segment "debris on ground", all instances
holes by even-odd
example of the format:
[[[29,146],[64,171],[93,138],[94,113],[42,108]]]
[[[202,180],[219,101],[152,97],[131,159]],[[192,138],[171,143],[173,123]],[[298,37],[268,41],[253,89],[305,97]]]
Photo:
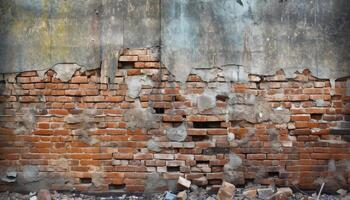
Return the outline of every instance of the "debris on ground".
[[[273,186],[250,185],[245,188],[237,188],[232,184],[227,182],[223,182],[222,185],[218,185],[215,187],[207,188],[188,183],[189,180],[183,178],[180,179],[181,185],[188,186],[188,189],[176,191],[167,191],[163,193],[154,193],[150,195],[122,193],[106,193],[86,194],[70,192],[63,192],[51,191],[44,189],[35,192],[31,192],[26,194],[22,194],[8,191],[0,193],[0,200],[317,200],[318,196],[318,192],[305,192],[301,191],[295,192],[289,187],[282,187],[278,188]],[[323,193],[319,196],[319,200],[350,200],[350,193],[345,189],[339,189],[336,194],[329,194]],[[218,188],[218,193],[214,192],[213,188]]]
[[[231,200],[233,197],[236,189],[234,185],[230,183],[224,181],[217,194],[217,200]]]
[[[177,196],[177,200],[186,200],[187,199],[187,195],[186,191],[182,191],[178,193]]]
[[[180,176],[179,175],[178,181],[178,185],[180,185],[180,186],[188,189],[189,187],[190,189],[191,181],[188,180]]]

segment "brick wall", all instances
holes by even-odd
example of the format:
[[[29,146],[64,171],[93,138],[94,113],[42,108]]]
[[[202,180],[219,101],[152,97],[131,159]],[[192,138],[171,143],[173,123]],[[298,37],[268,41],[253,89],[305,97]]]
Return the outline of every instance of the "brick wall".
[[[224,178],[238,185],[253,183],[297,186],[304,189],[313,189],[323,182],[330,188],[340,188],[350,184],[350,150],[349,135],[350,97],[346,95],[346,79],[335,82],[335,86],[331,87],[330,81],[317,79],[306,70],[298,74],[292,79],[287,79],[282,70],[271,76],[249,75],[249,81],[243,83],[227,82],[222,71],[207,83],[198,75],[192,73],[184,84],[174,81],[169,73],[147,49],[126,50],[119,60],[119,68],[112,83],[101,83],[100,69],[89,71],[78,70],[68,82],[63,82],[56,78],[56,72],[50,69],[41,78],[36,71],[23,72],[16,75],[5,75],[1,83],[0,156],[1,177],[6,177],[6,172],[17,171],[16,182],[0,181],[0,190],[30,190],[34,187],[47,187],[58,190],[74,189],[81,191],[121,191],[142,192],[146,190],[166,190],[178,176],[184,176],[195,184],[207,186],[215,190]]]

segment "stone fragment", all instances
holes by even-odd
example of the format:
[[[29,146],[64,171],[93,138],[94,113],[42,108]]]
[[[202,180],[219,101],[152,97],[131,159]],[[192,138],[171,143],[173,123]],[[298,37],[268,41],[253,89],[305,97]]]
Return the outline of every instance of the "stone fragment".
[[[289,122],[290,120],[290,116],[291,114],[288,109],[274,109],[270,114],[270,120],[274,123],[280,124]]]
[[[229,162],[224,165],[224,180],[231,183],[236,184],[242,184],[244,181],[244,177],[243,172],[236,170],[236,169],[242,165],[242,159],[238,156],[237,155],[232,153],[232,154],[229,155]]]
[[[167,129],[166,130],[166,134],[169,140],[173,141],[180,142],[184,141],[186,139],[187,135],[186,127],[185,126],[183,122],[180,126],[175,127],[171,127]]]
[[[242,194],[246,197],[247,197],[251,199],[256,197],[257,193],[257,189],[255,188],[251,188],[244,190]]]
[[[161,149],[157,143],[157,142],[152,139],[151,139],[147,142],[147,146],[148,150],[156,152],[160,152],[161,150]]]
[[[278,188],[276,193],[272,195],[270,199],[273,200],[287,200],[289,196],[292,196],[293,194],[293,190],[292,192],[291,188],[287,187],[282,187],[284,188]]]
[[[6,173],[6,175],[0,179],[5,182],[11,183],[16,181],[17,173],[15,170],[11,169],[9,169]]]
[[[230,94],[229,104],[241,104],[250,105],[254,105],[256,101],[256,96],[252,94],[246,93],[232,93],[234,94]]]
[[[31,132],[35,129],[36,121],[36,113],[34,108],[30,107],[31,108],[22,108],[21,111],[24,114],[21,116],[17,116],[17,119],[18,125],[14,132],[17,134],[27,134]]]
[[[23,172],[23,176],[24,180],[26,183],[35,182],[39,180],[39,170],[37,166],[31,165],[26,165],[25,167],[24,165]]]
[[[260,82],[261,80],[261,78],[259,76],[255,75],[249,75],[249,81],[256,82]]]
[[[242,165],[242,161],[241,157],[240,157],[233,153],[232,152],[229,156],[229,162],[226,164],[225,164],[224,168],[226,168],[226,170],[232,170],[236,169],[240,166]]]
[[[268,199],[275,193],[273,188],[271,187],[267,187],[269,188],[260,188],[257,190],[259,198],[266,199]]]
[[[346,195],[348,191],[344,189],[338,189],[336,192],[341,196],[345,196]]]
[[[178,193],[177,196],[177,200],[186,200],[187,199],[187,195],[186,191],[182,191]]]
[[[221,186],[217,194],[217,200],[232,200],[236,189],[234,185],[230,183],[224,181]]]
[[[271,106],[266,101],[262,100],[256,100],[254,104],[254,105],[237,104],[233,102],[230,100],[229,102],[230,106],[229,108],[230,120],[238,121],[243,120],[253,123],[261,122],[269,120],[271,111],[272,111]]]
[[[41,189],[41,191],[40,189],[37,195],[37,200],[51,200],[51,195],[49,191],[45,189]]]
[[[228,133],[227,137],[227,141],[230,142],[232,142],[235,138],[235,134],[233,133]]]
[[[37,196],[32,196],[28,199],[31,200],[38,200]]]
[[[125,120],[127,124],[127,128],[134,130],[137,128],[147,128],[145,129],[155,128],[157,125],[157,119],[155,115],[152,112],[153,109],[149,108],[142,108],[139,101],[136,104],[136,107],[127,111],[124,116]]]
[[[168,191],[167,191],[165,196],[164,199],[165,200],[176,200],[177,196],[174,194]]]
[[[201,112],[215,107],[216,105],[216,95],[214,94],[204,94],[197,97],[197,106],[199,111]]]
[[[178,185],[182,186],[188,189],[188,187],[189,189],[191,185],[191,181],[188,180],[180,176],[179,175],[178,182],[177,181]]]
[[[130,76],[126,78],[126,83],[128,86],[128,88],[127,95],[132,98],[137,98],[139,95],[141,91],[142,87],[142,85],[147,85],[152,86],[153,84],[152,80],[148,78],[149,77],[142,75],[138,75],[140,76]]]

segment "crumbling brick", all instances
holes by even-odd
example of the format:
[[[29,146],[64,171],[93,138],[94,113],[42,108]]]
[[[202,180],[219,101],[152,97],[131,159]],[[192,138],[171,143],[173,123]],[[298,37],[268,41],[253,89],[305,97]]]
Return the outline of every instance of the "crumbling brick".
[[[336,173],[348,180],[348,173],[340,163],[350,159],[349,142],[347,135],[349,116],[349,99],[346,95],[347,87],[346,81],[338,80],[332,89],[328,80],[317,79],[306,73],[297,75],[295,79],[287,79],[281,71],[272,76],[250,75],[246,83],[225,82],[221,74],[205,83],[200,75],[192,73],[184,84],[174,81],[171,74],[159,62],[157,56],[151,55],[149,49],[127,49],[118,61],[126,65],[115,72],[115,82],[110,85],[101,82],[98,70],[84,72],[74,68],[65,76],[60,76],[51,69],[40,78],[36,71],[23,72],[7,80],[0,96],[0,140],[0,166],[22,170],[23,166],[32,164],[39,174],[45,175],[49,170],[72,184],[57,184],[49,185],[50,189],[67,190],[74,188],[83,191],[96,189],[78,180],[87,178],[99,185],[100,191],[144,191],[148,186],[147,177],[152,173],[159,173],[159,183],[164,183],[160,190],[166,190],[169,180],[176,181],[180,176],[192,181],[193,185],[217,187],[224,181],[242,184],[253,181],[257,183],[281,185],[296,184],[303,189],[316,189],[315,179],[320,176],[328,179],[334,175],[328,163],[333,159]],[[199,97],[210,102],[209,108],[205,106],[198,110]],[[230,118],[233,111],[240,111],[240,115],[235,118]],[[68,165],[63,163],[59,169],[56,165],[62,162],[62,158],[68,160]],[[280,120],[282,109],[287,116]],[[94,177],[98,168],[101,177]],[[11,189],[12,185],[6,183],[6,188]],[[135,80],[142,80],[131,87]],[[255,190],[248,195],[257,195]]]

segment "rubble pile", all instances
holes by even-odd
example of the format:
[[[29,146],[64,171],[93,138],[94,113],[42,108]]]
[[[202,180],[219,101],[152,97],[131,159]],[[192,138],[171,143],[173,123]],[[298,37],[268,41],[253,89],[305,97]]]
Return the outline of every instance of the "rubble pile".
[[[251,185],[244,188],[237,188],[232,184],[224,181],[216,194],[212,189],[214,188],[205,189],[196,185],[191,184],[191,182],[181,177],[178,181],[178,190],[173,192],[171,191],[167,191],[163,193],[154,193],[150,194],[142,193],[135,194],[115,193],[106,193],[86,194],[70,192],[59,192],[55,191],[51,192],[47,190],[43,189],[36,192],[32,192],[28,194],[13,193],[7,192],[0,193],[0,200],[350,200],[350,192],[344,189],[339,189],[336,194],[322,194],[322,191],[306,192],[300,191],[294,193],[292,189],[288,187],[282,187],[278,188],[274,186]]]

